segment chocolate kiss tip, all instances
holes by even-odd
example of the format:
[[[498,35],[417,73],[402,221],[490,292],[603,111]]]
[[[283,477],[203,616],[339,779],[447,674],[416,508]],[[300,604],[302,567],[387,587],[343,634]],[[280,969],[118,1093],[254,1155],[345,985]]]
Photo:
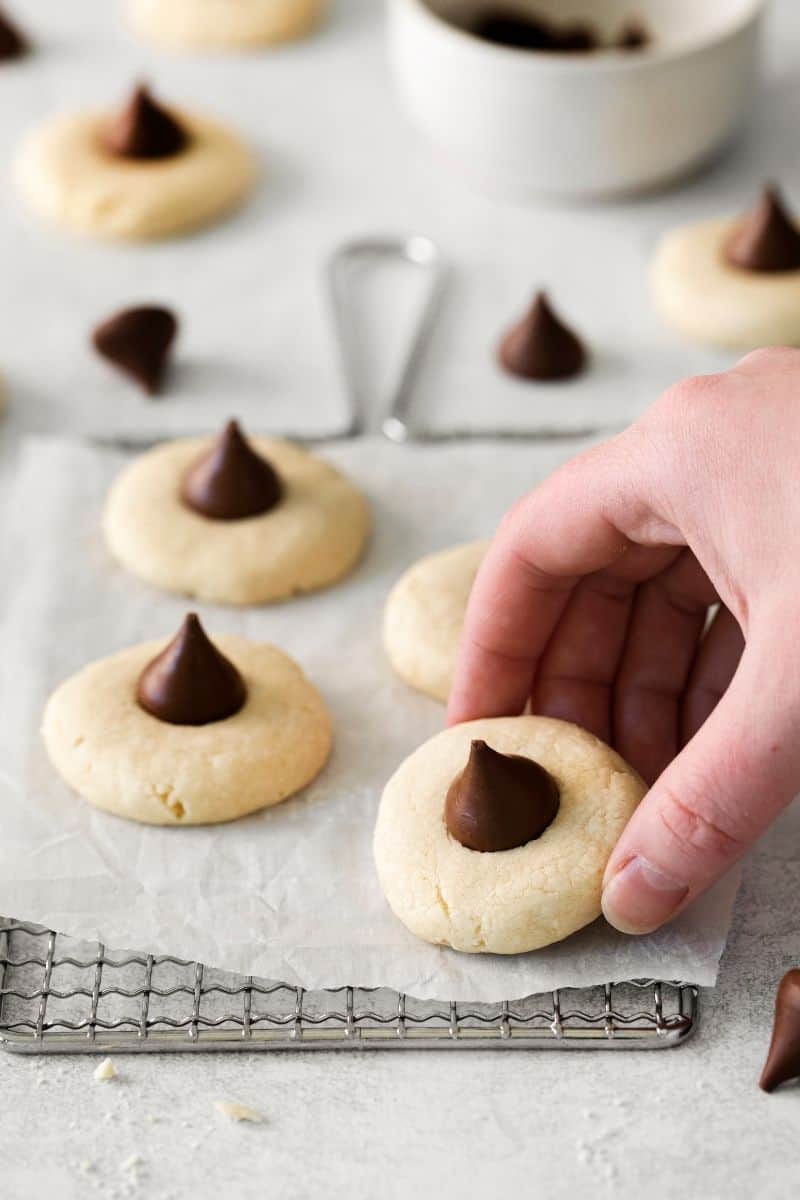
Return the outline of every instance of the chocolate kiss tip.
[[[178,325],[176,318],[170,310],[155,306],[141,306],[120,311],[99,325],[92,334],[93,344],[98,353],[134,379],[149,394],[154,395],[159,392]]]
[[[223,720],[236,714],[244,705],[246,698],[245,684],[237,669],[215,646],[207,636],[196,614],[189,613],[177,635],[160,654],[147,665],[138,680],[136,696],[138,704],[151,715],[166,723],[185,726],[200,726]]]
[[[104,142],[106,149],[115,156],[141,160],[159,159],[176,155],[186,148],[189,139],[184,127],[164,108],[156,102],[146,87],[141,85],[136,87],[126,105],[110,124],[105,133]]]
[[[773,185],[767,185],[763,190],[760,200],[754,209],[743,218],[729,239],[726,250],[726,259],[734,266],[751,272],[776,273],[800,269],[800,232],[784,206],[778,189]]]
[[[283,490],[279,476],[270,464],[255,451],[242,433],[236,421],[230,420],[209,450],[189,469],[182,482],[181,497],[185,504],[199,514],[217,520],[239,520],[263,514],[269,511],[281,501]]]
[[[29,45],[26,39],[0,8],[0,61],[11,60],[22,56],[28,52]]]
[[[553,309],[545,292],[539,291],[525,317],[505,335],[499,350],[499,360],[502,367],[511,374],[531,380],[552,380],[569,378],[581,372],[586,364],[586,351],[580,339],[560,318]]]
[[[774,1025],[768,1056],[758,1085],[766,1092],[771,1092],[782,1083],[800,1077],[800,969],[792,969],[781,980],[776,995]]]
[[[481,852],[496,852],[519,847],[541,836],[554,819],[559,809],[559,789],[547,771],[532,759],[499,753],[480,740],[472,740],[468,764],[450,785],[445,802],[445,820],[449,833],[466,848]]]

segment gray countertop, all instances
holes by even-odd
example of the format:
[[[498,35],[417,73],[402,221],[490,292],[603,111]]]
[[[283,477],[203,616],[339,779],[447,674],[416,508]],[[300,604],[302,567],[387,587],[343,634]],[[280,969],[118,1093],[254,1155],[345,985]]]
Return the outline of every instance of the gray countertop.
[[[689,1196],[712,1200],[788,1197],[796,1193],[800,1096],[794,1087],[767,1097],[755,1086],[767,1046],[774,983],[800,956],[797,910],[800,864],[782,829],[776,827],[748,865],[718,988],[704,994],[698,1035],[679,1049],[657,1052],[356,1051],[118,1058],[119,1079],[96,1084],[93,1058],[45,1059],[1,1058],[3,1194],[14,1198],[51,1196],[250,1197],[269,1195],[387,1197],[414,1195],[539,1195],[551,1197],[645,1195],[670,1200]],[[213,1109],[219,1098],[241,1102],[264,1114],[262,1125],[235,1125]]]
[[[0,1192],[12,1200],[49,1196],[252,1197],[275,1195],[319,1196],[494,1195],[700,1197],[704,1200],[791,1196],[797,1192],[800,1095],[795,1087],[766,1098],[755,1086],[768,1041],[775,984],[785,970],[800,962],[800,854],[789,820],[771,832],[747,865],[718,988],[702,997],[701,1030],[686,1047],[661,1053],[355,1052],[119,1058],[120,1078],[104,1085],[93,1081],[94,1059],[0,1059]],[[793,0],[775,3],[769,26],[766,82],[746,136],[709,174],[655,199],[565,212],[510,210],[468,195],[419,149],[390,100],[384,70],[365,64],[361,79],[347,77],[329,106],[344,132],[338,161],[311,158],[320,99],[308,85],[325,53],[342,56],[349,36],[362,54],[379,55],[379,12],[373,0],[343,0],[327,35],[262,64],[275,87],[273,200],[255,204],[310,271],[332,240],[352,230],[417,226],[446,243],[466,281],[484,278],[495,259],[506,272],[503,292],[513,309],[529,283],[531,267],[518,263],[520,239],[543,256],[584,323],[603,329],[603,307],[618,311],[608,338],[623,334],[633,309],[654,358],[628,377],[634,410],[676,376],[715,367],[722,360],[677,346],[646,324],[641,295],[616,292],[611,306],[602,265],[619,258],[617,279],[634,278],[657,231],[674,221],[742,206],[765,176],[780,176],[796,204],[800,198],[800,15]],[[70,339],[38,321],[33,299],[51,269],[59,305],[74,297],[81,331],[137,281],[162,295],[173,274],[173,261],[157,253],[86,252],[88,279],[78,278],[80,251],[34,229],[6,194],[0,202],[1,238],[26,246],[35,269],[25,275],[25,258],[4,256],[0,280],[0,366],[10,383],[11,409],[0,434],[0,488],[11,471],[17,442],[27,429],[70,429],[70,388],[99,387],[89,360],[54,391]],[[111,4],[36,0],[28,22],[40,36],[44,85],[25,82],[22,107],[0,102],[0,153],[6,160],[28,119],[79,98],[82,87],[63,59],[75,28],[97,54],[105,32],[130,70],[174,71],[185,94],[203,96],[208,85],[201,64],[168,61],[122,41]],[[305,170],[315,195],[330,198],[335,219],[315,225],[310,243],[300,243],[291,203]],[[212,1108],[218,1098],[241,1101],[264,1113],[262,1125],[235,1125]],[[86,86],[94,99],[120,89],[112,54]],[[236,97],[219,93],[208,101],[233,120]],[[224,243],[210,243],[209,270],[224,271]],[[593,247],[591,279],[583,295],[581,255]],[[196,280],[190,273],[173,283],[186,299]],[[304,87],[287,93],[292,69],[306,73]],[[547,257],[547,243],[557,242],[562,261]],[[352,146],[366,146],[370,174]],[[247,219],[230,236],[249,237]],[[495,325],[498,292],[489,288]]]

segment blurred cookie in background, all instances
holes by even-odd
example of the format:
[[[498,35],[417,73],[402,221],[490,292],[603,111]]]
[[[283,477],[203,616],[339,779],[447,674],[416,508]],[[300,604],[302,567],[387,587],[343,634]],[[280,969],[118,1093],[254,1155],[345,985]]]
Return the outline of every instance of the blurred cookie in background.
[[[724,217],[692,223],[667,232],[657,245],[651,269],[651,288],[656,308],[665,321],[687,338],[710,345],[737,350],[749,350],[768,345],[800,345],[800,227],[774,185],[767,185],[753,208],[741,217]]]
[[[235,421],[229,421],[216,438],[191,438],[162,443],[130,462],[115,480],[108,498],[102,524],[111,555],[127,570],[153,587],[230,605],[258,605],[284,600],[333,585],[354,570],[363,552],[371,526],[369,504],[356,486],[331,464],[316,455],[277,438],[247,438]]]
[[[315,29],[322,19],[327,8],[327,0],[127,0],[126,9],[129,23],[135,32],[149,40],[175,50],[204,50],[243,51],[302,38]]]
[[[243,202],[253,186],[256,170],[254,155],[230,129],[204,117],[165,107],[146,86],[137,86],[118,113],[78,112],[51,118],[26,136],[16,160],[16,182],[22,196],[38,215],[76,234],[100,238],[139,241],[177,236],[216,221]]]

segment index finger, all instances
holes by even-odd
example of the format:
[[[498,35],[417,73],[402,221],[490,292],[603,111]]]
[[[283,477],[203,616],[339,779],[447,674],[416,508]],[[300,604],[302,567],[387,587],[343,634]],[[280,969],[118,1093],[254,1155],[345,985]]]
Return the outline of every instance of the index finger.
[[[616,453],[620,438],[572,459],[523,500],[505,518],[478,573],[469,602],[448,713],[450,724],[479,717],[517,714],[523,710],[530,694],[539,661],[576,585],[585,576],[608,568],[629,552],[634,558],[627,566],[632,577],[650,573],[651,566],[642,571],[640,547],[649,560],[654,545],[674,546],[682,541],[679,533],[656,521],[627,455]]]

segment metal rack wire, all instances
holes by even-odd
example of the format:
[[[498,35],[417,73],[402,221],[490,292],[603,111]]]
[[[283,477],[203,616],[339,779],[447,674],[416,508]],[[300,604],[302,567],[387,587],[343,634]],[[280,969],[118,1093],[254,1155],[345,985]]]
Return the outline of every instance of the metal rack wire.
[[[170,956],[132,953],[114,954],[98,943],[83,943],[38,926],[0,918],[0,1044],[7,1050],[32,1054],[338,1048],[666,1048],[682,1043],[697,1025],[697,989],[691,985],[650,980],[610,984],[588,989],[567,989],[494,1004],[423,1001],[383,988],[342,987],[318,992],[248,976],[238,976]]]

